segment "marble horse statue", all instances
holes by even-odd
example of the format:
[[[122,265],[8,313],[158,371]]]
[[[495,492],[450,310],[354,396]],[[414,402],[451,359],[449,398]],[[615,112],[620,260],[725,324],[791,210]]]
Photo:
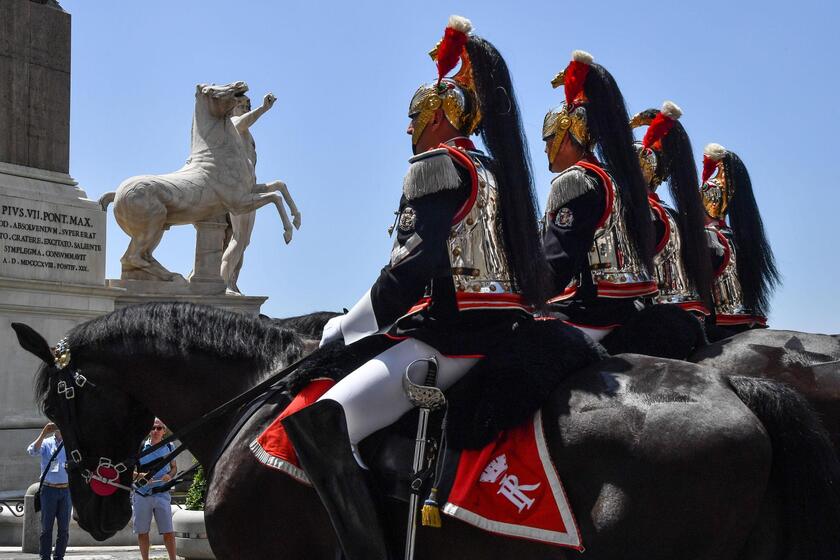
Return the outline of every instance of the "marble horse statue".
[[[172,173],[160,175],[142,175],[129,178],[122,182],[116,191],[107,193],[98,200],[104,209],[113,201],[116,221],[132,240],[121,259],[122,279],[184,281],[181,275],[169,271],[152,256],[166,229],[173,225],[195,224],[229,213],[236,215],[253,211],[268,204],[275,204],[284,227],[284,239],[287,244],[292,240],[293,226],[284,207],[282,192],[287,190],[281,180],[258,185],[244,142],[230,118],[239,98],[249,90],[247,84],[240,81],[225,85],[200,84],[196,86],[190,157],[184,167]],[[294,225],[300,225],[297,218]]]

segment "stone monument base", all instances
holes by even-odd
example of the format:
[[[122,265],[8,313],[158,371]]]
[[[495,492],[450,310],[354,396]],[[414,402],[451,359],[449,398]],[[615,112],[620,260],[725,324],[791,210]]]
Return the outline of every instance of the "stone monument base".
[[[3,398],[7,403],[0,418],[0,490],[21,492],[39,476],[39,460],[26,454],[26,446],[35,439],[46,421],[38,410],[33,398],[33,378],[41,364],[40,360],[20,347],[11,326],[12,321],[25,323],[44,336],[48,343],[54,344],[76,325],[112,311],[116,295],[124,291],[111,288],[56,282],[0,278],[0,356],[2,356]]]
[[[269,298],[265,296],[246,296],[221,293],[211,294],[203,294],[200,290],[196,290],[194,284],[175,284],[168,282],[162,282],[131,280],[120,280],[108,279],[108,285],[113,288],[118,287],[125,288],[116,299],[114,306],[118,309],[131,305],[155,302],[187,302],[212,306],[235,312],[252,315],[259,315],[262,304]]]

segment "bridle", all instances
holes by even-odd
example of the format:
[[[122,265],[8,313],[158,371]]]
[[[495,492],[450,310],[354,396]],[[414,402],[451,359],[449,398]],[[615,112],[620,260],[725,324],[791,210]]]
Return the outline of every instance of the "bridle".
[[[131,491],[145,486],[150,482],[144,475],[134,480],[134,488],[122,484],[118,481],[122,474],[138,465],[141,459],[178,440],[179,444],[167,454],[141,465],[148,473],[155,473],[187,449],[183,441],[208,423],[233,409],[242,408],[243,412],[216,455],[216,460],[250,415],[274,394],[285,389],[284,378],[302,364],[305,357],[273,373],[261,382],[198,418],[177,432],[133,455],[117,461],[105,456],[94,459],[83,454],[75,428],[77,417],[75,399],[77,390],[97,387],[83,375],[81,371],[71,366],[71,354],[68,340],[65,336],[52,349],[55,367],[59,373],[60,379],[55,388],[60,397],[59,401],[68,421],[62,433],[68,456],[68,469],[79,469],[82,477],[94,493],[103,496],[108,496],[119,490]],[[200,466],[197,462],[191,467],[178,473],[167,482],[149,489],[148,493],[158,493],[167,491],[177,484],[187,479]],[[206,467],[210,475],[215,464],[215,460]]]
[[[67,456],[68,470],[77,470],[93,492],[101,496],[108,496],[121,489],[130,492],[132,488],[119,482],[120,477],[137,463],[139,455],[116,461],[109,457],[101,456],[97,458],[82,453],[81,446],[75,427],[77,425],[76,392],[87,387],[93,388],[97,386],[87,379],[80,370],[70,367],[71,355],[68,341],[65,336],[52,349],[55,367],[59,373],[59,380],[55,387],[59,397],[59,404],[67,419],[67,425],[61,430]]]

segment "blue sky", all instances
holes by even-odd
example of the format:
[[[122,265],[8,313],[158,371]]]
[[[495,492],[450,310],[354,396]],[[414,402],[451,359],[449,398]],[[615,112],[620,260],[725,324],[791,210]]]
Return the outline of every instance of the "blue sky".
[[[261,182],[280,179],[288,184],[302,212],[303,224],[290,245],[283,245],[280,219],[272,207],[261,208],[239,283],[246,294],[271,296],[262,311],[275,317],[350,306],[368,288],[387,259],[391,242],[385,232],[392,221],[411,147],[405,132],[407,104],[416,87],[436,74],[427,52],[437,41],[451,12],[470,17],[477,32],[497,45],[509,64],[525,121],[541,203],[546,198],[550,177],[539,135],[544,112],[561,100],[547,82],[568,62],[571,49],[586,49],[617,78],[632,113],[671,99],[679,104],[699,162],[704,144],[715,141],[737,152],[747,165],[785,284],[774,297],[770,320],[772,327],[840,333],[836,284],[840,269],[837,233],[840,187],[835,165],[840,111],[837,104],[840,7],[832,1],[702,3],[698,2],[441,2],[293,2],[196,0],[124,2],[100,0],[60,0],[73,17],[71,144],[71,173],[92,199],[116,188],[123,179],[136,174],[170,172],[180,167],[188,155],[195,83],[247,80],[255,106],[269,90],[279,98],[274,108],[252,128],[258,150],[257,176]],[[169,269],[188,274],[194,257],[194,229],[183,225],[166,233],[155,255]],[[107,276],[115,279],[127,239],[108,212]]]

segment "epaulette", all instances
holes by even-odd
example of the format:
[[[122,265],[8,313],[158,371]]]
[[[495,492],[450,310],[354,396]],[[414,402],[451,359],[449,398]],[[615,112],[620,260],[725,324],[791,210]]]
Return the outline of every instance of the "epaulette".
[[[553,179],[550,193],[547,205],[547,212],[552,213],[557,211],[572,200],[579,197],[588,192],[597,190],[598,180],[588,175],[582,167],[578,166],[572,166]]]
[[[461,184],[461,178],[452,159],[449,155],[448,150],[444,148],[439,148],[416,155],[409,160],[410,166],[404,179],[403,190],[406,199],[413,200],[431,194],[445,190],[453,190],[459,188]]]

